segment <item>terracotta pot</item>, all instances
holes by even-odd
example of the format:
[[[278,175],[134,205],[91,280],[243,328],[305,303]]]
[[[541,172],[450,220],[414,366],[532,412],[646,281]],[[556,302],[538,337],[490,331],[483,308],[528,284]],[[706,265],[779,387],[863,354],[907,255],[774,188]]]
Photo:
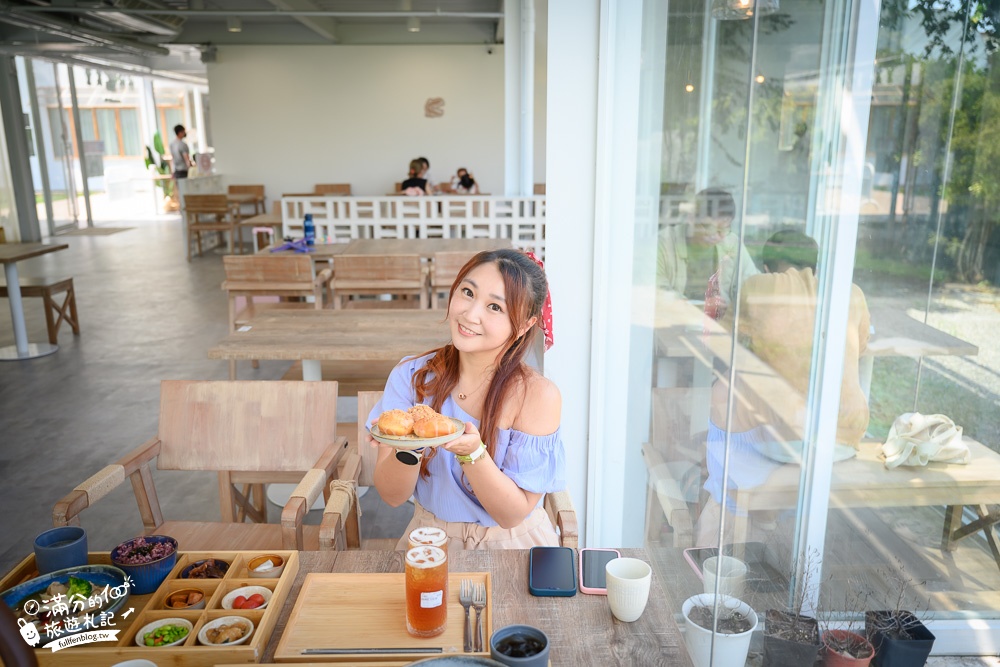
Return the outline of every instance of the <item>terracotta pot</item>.
[[[845,630],[828,630],[823,635],[824,667],[868,667],[874,655],[874,648],[865,638],[858,634]],[[857,658],[833,650],[830,646],[831,640],[836,639],[842,641],[849,638],[857,644],[863,644],[867,651],[867,657]]]

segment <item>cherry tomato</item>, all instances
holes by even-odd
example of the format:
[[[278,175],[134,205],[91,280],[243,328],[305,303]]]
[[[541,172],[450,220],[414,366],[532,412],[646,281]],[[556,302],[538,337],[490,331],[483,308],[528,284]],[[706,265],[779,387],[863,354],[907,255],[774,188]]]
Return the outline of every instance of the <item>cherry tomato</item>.
[[[265,603],[265,599],[262,594],[256,593],[249,597],[245,604],[244,608],[255,608],[259,607]]]
[[[247,598],[241,595],[235,598],[233,602],[233,609],[240,609],[244,608]]]

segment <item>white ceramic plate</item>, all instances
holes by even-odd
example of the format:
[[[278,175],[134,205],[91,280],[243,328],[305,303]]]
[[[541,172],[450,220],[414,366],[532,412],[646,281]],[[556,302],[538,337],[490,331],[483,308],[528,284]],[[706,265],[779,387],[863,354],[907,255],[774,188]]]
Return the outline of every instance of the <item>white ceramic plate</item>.
[[[186,641],[190,635],[194,625],[188,620],[181,618],[164,618],[149,623],[142,627],[136,635],[135,640],[136,645],[145,648],[160,648],[178,645]],[[174,625],[186,627],[188,632],[184,637],[177,641],[170,643],[150,647],[145,644],[144,640],[146,634],[151,632],[160,627],[167,625]]]
[[[265,602],[261,606],[252,609],[265,609],[273,594],[271,590],[262,586],[246,586],[235,589],[223,597],[221,604],[224,609],[233,610],[233,603],[238,596],[243,596],[248,598],[254,594],[261,594],[264,598]],[[247,609],[243,611],[250,611],[251,609]]]
[[[227,616],[208,622],[203,626],[198,634],[198,639],[200,643],[206,646],[225,647],[241,644],[247,641],[252,635],[255,627],[253,623],[250,619],[239,616]],[[208,640],[207,631],[222,625],[230,625],[235,623],[239,623],[250,629],[238,640],[220,644],[213,643]]]
[[[457,431],[450,434],[433,438],[422,439],[415,436],[391,436],[382,434],[377,425],[370,426],[369,431],[373,438],[379,442],[393,448],[403,450],[412,450],[427,447],[433,447],[446,444],[464,434],[465,428],[465,423],[459,419],[449,418],[456,425]]]

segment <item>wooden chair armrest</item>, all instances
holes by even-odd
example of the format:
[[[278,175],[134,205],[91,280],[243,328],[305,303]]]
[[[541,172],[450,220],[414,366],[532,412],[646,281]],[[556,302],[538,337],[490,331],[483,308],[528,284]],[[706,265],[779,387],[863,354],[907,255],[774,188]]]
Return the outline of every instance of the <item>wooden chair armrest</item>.
[[[355,452],[351,452],[341,466],[339,477],[330,483],[330,495],[324,513],[320,528],[320,550],[343,550],[349,547],[360,548],[360,526],[359,522],[360,510],[357,494],[357,485],[361,469],[361,457]]]
[[[153,438],[131,452],[113,464],[107,466],[87,479],[56,503],[53,509],[53,525],[58,526],[79,524],[79,513],[94,504],[124,482],[126,478],[143,469],[159,454],[160,442],[158,438]]]
[[[302,523],[305,516],[321,493],[328,494],[327,483],[334,474],[347,449],[347,438],[342,436],[329,445],[312,469],[308,471],[293,491],[282,511],[281,518],[283,548],[301,550],[303,546],[303,538]]]
[[[570,495],[566,490],[547,494],[543,502],[543,506],[559,533],[561,545],[576,548],[579,541],[579,536],[577,519]]]
[[[318,286],[322,286],[328,284],[332,280],[333,276],[333,268],[325,268],[316,274],[314,281],[314,285]]]
[[[331,302],[333,299],[333,289],[332,285],[333,277],[333,268],[326,268],[317,273],[314,279],[314,291],[315,305],[316,309],[322,309],[325,307],[324,296],[324,287],[327,287],[327,293]]]

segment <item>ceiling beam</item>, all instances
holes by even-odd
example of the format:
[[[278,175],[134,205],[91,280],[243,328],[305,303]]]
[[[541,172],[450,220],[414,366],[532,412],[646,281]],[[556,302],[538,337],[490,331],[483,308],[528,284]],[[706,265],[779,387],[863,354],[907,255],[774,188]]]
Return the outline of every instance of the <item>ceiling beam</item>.
[[[318,9],[265,10],[255,9],[175,9],[169,8],[157,9],[126,8],[99,6],[95,7],[65,6],[58,5],[34,6],[8,6],[3,9],[2,14],[20,15],[39,14],[86,14],[99,15],[103,13],[110,13],[139,16],[150,15],[195,17],[226,17],[230,16],[251,17],[320,17],[362,19],[396,19],[413,17],[425,19],[457,19],[500,20],[505,15],[501,12],[410,11],[341,11]]]
[[[337,24],[335,18],[306,16],[291,14],[294,19],[323,38],[333,43],[337,42],[336,28]],[[267,0],[273,5],[283,10],[290,12],[298,10],[320,10],[311,0]]]

